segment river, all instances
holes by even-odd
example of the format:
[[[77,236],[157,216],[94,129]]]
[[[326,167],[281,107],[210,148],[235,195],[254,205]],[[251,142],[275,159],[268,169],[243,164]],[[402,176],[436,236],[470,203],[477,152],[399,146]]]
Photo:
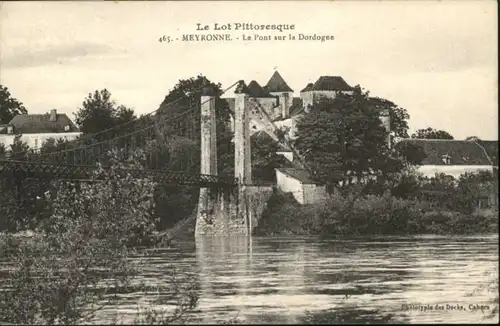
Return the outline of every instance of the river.
[[[493,308],[498,292],[488,291],[485,287],[498,281],[498,235],[478,236],[445,236],[391,237],[356,238],[328,240],[298,237],[271,237],[200,239],[196,241],[177,243],[174,247],[160,250],[148,259],[143,278],[148,284],[165,283],[172,263],[181,274],[191,275],[197,284],[200,298],[196,321],[203,323],[223,322],[236,317],[240,322],[251,323],[418,323],[469,323],[498,322],[498,315],[492,319],[486,318]],[[101,312],[100,321],[104,322],[117,313],[123,322],[130,322],[137,310],[137,304],[145,301],[144,293],[128,293],[123,296],[117,310],[111,309]]]

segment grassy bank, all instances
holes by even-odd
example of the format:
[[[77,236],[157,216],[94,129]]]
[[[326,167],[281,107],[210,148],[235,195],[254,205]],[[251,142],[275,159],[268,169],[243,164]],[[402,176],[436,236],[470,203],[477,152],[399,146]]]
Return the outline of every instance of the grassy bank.
[[[384,234],[404,235],[413,234],[465,234],[498,232],[498,211],[487,210],[470,214],[436,207],[425,201],[416,200],[400,199],[390,196],[367,196],[358,198],[351,207],[352,198],[339,196],[333,196],[322,203],[307,205],[299,205],[291,195],[276,191],[271,197],[255,232],[256,235],[314,235],[329,236],[340,235],[344,236]]]

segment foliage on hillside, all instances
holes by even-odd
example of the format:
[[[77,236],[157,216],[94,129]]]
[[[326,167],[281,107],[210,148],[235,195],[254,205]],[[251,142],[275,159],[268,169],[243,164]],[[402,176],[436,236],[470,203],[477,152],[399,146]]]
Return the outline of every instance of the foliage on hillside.
[[[332,192],[339,179],[350,177],[360,180],[368,174],[376,174],[380,182],[385,182],[392,177],[410,165],[419,163],[423,158],[421,149],[414,147],[407,146],[404,151],[390,150],[388,142],[388,134],[381,122],[380,117],[381,112],[388,111],[393,118],[391,122],[395,134],[404,136],[408,130],[407,121],[408,115],[405,110],[386,100],[378,99],[375,105],[367,92],[356,86],[352,94],[338,93],[334,99],[325,98],[313,105],[310,112],[297,121],[297,136],[294,145],[304,158],[307,164],[315,173],[315,179],[326,182],[328,191]]]

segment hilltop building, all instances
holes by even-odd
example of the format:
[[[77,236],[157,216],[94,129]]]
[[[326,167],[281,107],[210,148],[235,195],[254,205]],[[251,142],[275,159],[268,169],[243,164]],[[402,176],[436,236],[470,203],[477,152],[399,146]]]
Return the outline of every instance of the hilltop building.
[[[323,98],[334,98],[339,92],[352,93],[353,89],[341,76],[320,76],[315,83],[309,83],[300,93],[300,97],[294,97],[294,90],[276,70],[264,86],[253,80],[248,83],[247,90],[249,97],[248,109],[250,113],[250,130],[252,135],[263,131],[276,141],[278,141],[275,128],[286,131],[289,139],[295,138],[297,121],[300,117],[309,112],[312,105]],[[276,169],[277,187],[286,192],[292,192],[299,203],[306,204],[318,201],[326,195],[324,186],[313,182],[307,172],[297,167],[282,169]],[[293,151],[282,144],[280,144],[278,153],[294,163]],[[384,126],[390,132],[390,124],[388,112],[381,112],[380,117]],[[234,112],[235,98],[226,98],[230,111]],[[373,99],[374,106],[378,104],[377,99]],[[234,121],[230,121],[233,126]]]
[[[288,131],[288,136],[291,140],[296,137],[296,121],[303,115],[308,113],[312,105],[323,98],[334,98],[338,92],[348,93],[352,93],[353,89],[341,76],[320,76],[315,83],[309,83],[300,92],[300,97],[294,97],[294,91],[283,78],[278,71],[275,71],[271,77],[263,87],[255,80],[250,81],[247,86],[250,99],[249,107],[250,109],[250,129],[252,134],[260,131],[264,131],[277,141],[274,131],[274,126],[279,129]],[[388,112],[380,111],[380,118],[382,123],[388,132],[390,132],[390,121]],[[226,98],[229,108],[233,113],[235,102],[234,98]],[[293,153],[288,149],[279,153],[293,160]],[[372,97],[373,105],[377,106],[378,99]]]
[[[9,148],[13,143],[16,136],[19,135],[21,141],[26,142],[30,148],[37,149],[41,147],[44,142],[51,138],[58,140],[58,139],[73,140],[82,134],[77,127],[65,113],[59,113],[54,109],[46,114],[37,114],[17,115],[6,125],[0,126],[0,143],[4,144],[5,148]]]
[[[467,173],[476,173],[480,171],[487,171],[494,172],[494,166],[498,167],[498,162],[494,162],[484,147],[476,141],[435,139],[402,139],[396,145],[396,147],[406,144],[415,145],[421,147],[425,155],[425,157],[418,168],[418,170],[424,177],[431,178],[438,174],[442,173],[457,178],[461,175]],[[499,142],[487,142],[492,147]]]

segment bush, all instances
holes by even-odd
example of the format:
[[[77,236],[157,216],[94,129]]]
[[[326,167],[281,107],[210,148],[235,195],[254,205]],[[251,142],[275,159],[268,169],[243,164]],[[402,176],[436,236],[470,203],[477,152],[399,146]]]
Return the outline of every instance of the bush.
[[[499,220],[495,215],[471,214],[434,208],[429,202],[416,199],[410,199],[396,198],[389,195],[380,196],[368,195],[355,199],[355,195],[351,193],[331,195],[325,202],[308,205],[299,205],[291,195],[276,191],[270,199],[257,228],[255,232],[259,234],[273,235],[280,234],[323,235],[321,236],[340,235],[349,236],[379,234],[417,234],[421,233],[448,234],[494,232],[498,228],[495,223]]]
[[[37,227],[34,237],[20,241],[13,241],[12,237],[2,236],[0,243],[0,253],[11,266],[4,282],[5,291],[0,291],[0,321],[19,324],[76,324],[92,321],[97,311],[117,301],[116,289],[133,285],[132,281],[141,271],[141,264],[131,264],[129,257],[136,252],[135,246],[152,235],[155,230],[155,219],[151,216],[154,206],[153,196],[155,183],[148,179],[135,179],[123,169],[129,166],[115,161],[109,170],[98,169],[91,183],[56,182],[57,192],[53,201],[53,212],[44,227]],[[176,284],[166,283],[164,287],[175,286],[169,292],[174,298],[182,298],[177,301],[179,309],[172,311],[170,317],[176,320],[196,305],[197,295],[190,289],[178,288]],[[107,278],[112,284],[103,283]]]

